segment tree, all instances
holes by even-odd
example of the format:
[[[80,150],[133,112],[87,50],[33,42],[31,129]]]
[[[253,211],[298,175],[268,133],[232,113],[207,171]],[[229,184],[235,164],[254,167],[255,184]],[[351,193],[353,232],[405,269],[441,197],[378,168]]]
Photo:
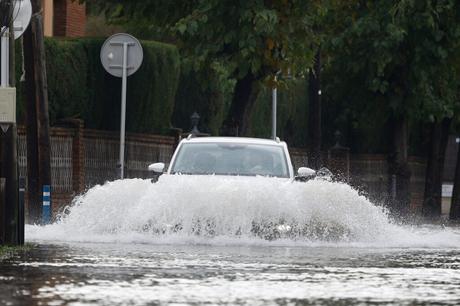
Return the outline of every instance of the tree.
[[[452,220],[460,220],[460,148],[459,148],[457,156],[457,161],[455,173],[453,192],[451,205],[449,217]]]
[[[422,211],[424,216],[432,219],[441,217],[442,189],[445,155],[452,118],[446,117],[439,122],[438,120],[429,124],[429,128],[430,132],[428,149],[427,164],[425,179],[425,187],[423,207]]]
[[[460,146],[458,149],[456,165],[454,180],[453,192],[449,216],[449,219],[459,221],[460,219]],[[455,114],[454,118],[454,123],[456,126],[457,134],[460,130],[460,103],[457,103],[454,114]],[[457,56],[453,62],[453,65],[457,71],[457,75],[460,75],[460,46],[457,52]],[[457,100],[460,101],[460,81],[457,84]]]
[[[105,12],[111,22],[123,23],[129,26],[136,21],[138,31],[175,42],[183,53],[187,61],[192,62],[195,70],[210,68],[217,72],[223,70],[226,75],[236,80],[235,89],[226,122],[230,125],[235,124],[241,135],[249,134],[249,118],[262,84],[274,85],[274,77],[277,72],[290,70],[292,74],[304,74],[312,64],[318,43],[318,35],[311,30],[323,11],[319,1],[293,0],[270,0],[265,1],[251,0],[237,2],[230,0],[198,0],[186,1],[176,0],[140,1],[114,0],[108,1],[92,0],[93,5],[98,6]]]
[[[449,64],[449,58],[453,55],[459,40],[459,5],[456,0],[437,1],[423,0],[419,1],[405,0],[398,1],[385,0],[377,2],[369,1],[356,1],[336,16],[337,24],[345,25],[342,31],[328,42],[328,52],[333,55],[330,65],[335,73],[328,90],[337,100],[347,98],[354,106],[351,112],[359,116],[365,116],[377,109],[381,111],[380,116],[385,116],[386,124],[380,128],[384,137],[388,139],[389,181],[396,180],[396,199],[393,203],[394,211],[403,214],[408,211],[410,196],[409,184],[411,175],[407,160],[409,145],[409,125],[417,121],[432,122],[442,122],[444,118],[452,118],[452,108],[455,103],[455,76]]]

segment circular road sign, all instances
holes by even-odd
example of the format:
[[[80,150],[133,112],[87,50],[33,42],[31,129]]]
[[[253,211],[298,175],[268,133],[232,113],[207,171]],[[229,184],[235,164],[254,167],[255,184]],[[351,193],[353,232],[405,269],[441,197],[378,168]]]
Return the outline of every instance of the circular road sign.
[[[129,76],[138,70],[142,63],[142,60],[144,56],[141,45],[137,39],[131,35],[123,33],[119,33],[111,36],[105,41],[101,49],[101,62],[107,72],[114,76],[121,78],[123,75],[123,57],[124,49],[126,48],[127,57],[126,66],[126,70],[127,76]]]
[[[14,38],[17,39],[23,34],[29,25],[32,14],[32,6],[30,0],[15,0],[13,10],[13,22]]]
[[[123,33],[119,33],[113,35],[106,40],[102,46],[100,56],[102,65],[108,73],[116,77],[122,77],[123,73],[123,67],[124,51],[126,47],[126,62],[127,76],[131,75],[137,71],[141,65],[143,60],[143,50],[141,45],[137,39],[131,35]]]

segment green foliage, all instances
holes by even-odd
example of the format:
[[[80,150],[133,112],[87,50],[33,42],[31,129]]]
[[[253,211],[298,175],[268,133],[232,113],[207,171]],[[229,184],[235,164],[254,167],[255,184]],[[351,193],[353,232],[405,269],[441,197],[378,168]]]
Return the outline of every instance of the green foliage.
[[[84,89],[88,87],[86,76],[90,73],[89,59],[84,44],[77,41],[46,39],[46,49],[48,92],[50,121],[55,123],[58,118],[73,117],[86,118],[89,111],[89,98],[90,92]]]
[[[390,115],[405,116],[409,118],[412,139],[421,140],[420,122],[430,122],[447,117],[452,117],[459,107],[458,97],[460,80],[459,67],[451,64],[459,58],[460,34],[460,3],[455,0],[432,1],[426,0],[403,0],[399,1],[384,0],[380,1],[348,1],[343,4],[343,9],[331,12],[332,34],[325,45],[328,60],[323,79],[325,86],[325,96],[328,105],[337,104],[335,122],[347,135],[356,151],[385,151],[389,134],[385,123]],[[412,152],[421,152],[421,144],[412,142]]]
[[[111,22],[131,26],[146,38],[150,35],[158,39],[157,34],[164,38],[175,41],[186,54],[193,57],[196,70],[209,67],[211,62],[218,61],[225,63],[227,67],[235,76],[242,78],[249,72],[262,78],[278,71],[287,69],[303,71],[310,66],[318,41],[318,35],[312,30],[325,10],[325,4],[318,1],[292,0],[282,0],[266,1],[252,0],[236,2],[232,0],[196,0],[190,1],[174,0],[140,1],[118,0],[89,0],[86,1],[96,14],[103,12]]]
[[[186,54],[193,57],[196,69],[209,66],[211,62],[219,61],[227,67],[233,77],[242,78],[249,74],[256,75],[260,79],[273,76],[277,71],[291,69],[293,73],[305,71],[310,65],[316,48],[315,44],[317,40],[312,28],[317,12],[317,7],[310,1],[301,0],[281,1],[261,1],[253,0],[241,2],[237,5],[231,0],[224,1],[196,1],[184,15],[178,21],[174,20],[170,27]]]
[[[224,77],[225,73],[223,67],[215,67],[212,69],[208,69],[207,73],[191,70],[189,64],[183,63],[179,85],[176,95],[175,107],[172,119],[173,125],[181,128],[185,131],[191,130],[190,121],[190,117],[193,112],[197,112],[201,115],[200,126],[200,131],[209,133],[213,135],[219,135],[220,129],[228,111],[231,101],[235,82]],[[214,72],[218,69],[219,73]]]
[[[309,0],[238,1],[226,0],[161,0],[151,1],[107,0],[87,0],[89,7],[95,16],[105,12],[109,22],[120,24],[140,38],[149,39],[154,38],[174,43],[182,53],[180,61],[176,47],[144,41],[145,64],[128,82],[128,129],[134,131],[165,132],[171,123],[188,131],[190,114],[197,110],[202,118],[202,130],[217,134],[230,108],[236,82],[250,73],[259,81],[264,81],[269,86],[261,91],[252,116],[252,136],[270,136],[272,78],[277,71],[290,69],[294,76],[304,76],[320,43],[323,56],[323,131],[325,147],[332,145],[332,136],[336,128],[342,132],[355,152],[385,152],[389,143],[387,120],[391,115],[408,116],[411,126],[412,151],[421,152],[421,124],[454,116],[460,112],[460,2],[456,0],[388,0],[374,1],[340,0],[319,1]],[[118,129],[119,122],[120,80],[109,76],[99,63],[99,52],[102,40],[85,39],[81,40],[46,40],[51,120],[72,116],[84,118],[90,128]],[[305,146],[307,125],[307,84],[302,79],[289,82],[287,88],[279,89],[278,134],[295,146]],[[23,114],[23,107],[19,106],[18,111]]]
[[[237,82],[234,92],[229,116],[241,127],[240,131],[244,134],[248,123],[239,121],[246,121],[250,112],[253,99],[258,92],[260,82],[265,82],[269,87],[274,85],[274,77],[277,72],[290,70],[292,75],[303,75],[311,65],[318,46],[320,36],[315,28],[318,23],[318,19],[324,12],[324,7],[320,1],[308,0],[276,0],[270,1],[250,0],[244,1],[224,0],[195,0],[189,1],[175,0],[139,1],[117,0],[91,0],[92,5],[99,8],[99,12],[103,11],[110,21],[133,29],[141,37],[149,37],[176,43],[186,63],[191,63],[191,68],[199,74],[207,74],[220,78],[227,77],[227,83]],[[251,95],[245,92],[249,88]],[[238,114],[233,113],[237,108]]]
[[[454,0],[437,1],[435,5],[429,0],[415,1],[398,1],[385,0],[376,2],[369,2],[353,8],[354,12],[347,20],[344,30],[330,40],[327,51],[332,54],[331,69],[334,76],[329,84],[330,91],[335,93],[335,98],[344,97],[351,100],[361,112],[363,103],[373,102],[387,104],[389,112],[393,112],[424,120],[431,120],[435,117],[441,118],[445,116],[452,117],[457,94],[458,73],[452,68],[451,60],[456,54],[460,40],[460,8],[458,2]],[[354,103],[358,99],[361,103]]]
[[[50,117],[52,125],[60,118],[71,117],[82,118],[88,128],[119,130],[121,90],[121,79],[113,77],[106,72],[100,62],[100,50],[104,40],[100,39],[45,39]],[[143,41],[144,59],[141,68],[132,76],[128,77],[127,112],[126,130],[133,132],[153,132],[164,133],[169,129],[171,115],[173,111],[176,91],[178,85],[180,69],[180,62],[177,49],[173,46],[155,42]]]

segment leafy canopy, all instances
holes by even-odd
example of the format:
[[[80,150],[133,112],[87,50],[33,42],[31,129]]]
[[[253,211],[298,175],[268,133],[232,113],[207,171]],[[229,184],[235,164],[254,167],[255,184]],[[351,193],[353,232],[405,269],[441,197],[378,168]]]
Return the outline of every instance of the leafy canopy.
[[[186,57],[192,63],[195,70],[210,67],[224,67],[230,77],[240,79],[250,73],[260,80],[272,77],[276,72],[289,70],[293,73],[300,74],[310,67],[319,41],[319,35],[315,31],[320,17],[325,11],[319,1],[307,0],[194,0],[187,1],[179,0],[132,1],[127,0],[87,0],[104,12],[111,22],[120,23],[136,28],[139,35],[164,39],[175,42]]]
[[[357,1],[347,9],[337,12],[335,16],[336,24],[342,26],[329,42],[328,51],[332,55],[331,66],[332,74],[331,90],[342,97],[351,92],[360,100],[371,106],[369,99],[386,104],[391,112],[407,115],[424,120],[432,120],[446,116],[451,118],[458,104],[458,92],[460,81],[459,67],[452,64],[459,57],[460,35],[460,3],[456,0],[399,0],[382,0],[380,1]],[[349,100],[358,100],[350,96]]]

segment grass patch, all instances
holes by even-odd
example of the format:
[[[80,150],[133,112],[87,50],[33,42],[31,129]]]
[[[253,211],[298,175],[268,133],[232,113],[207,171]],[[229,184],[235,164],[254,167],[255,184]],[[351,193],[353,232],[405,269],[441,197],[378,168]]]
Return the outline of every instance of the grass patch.
[[[33,245],[28,243],[24,244],[26,245],[20,246],[6,246],[0,245],[0,261],[11,257],[18,253],[26,252],[32,249]]]

